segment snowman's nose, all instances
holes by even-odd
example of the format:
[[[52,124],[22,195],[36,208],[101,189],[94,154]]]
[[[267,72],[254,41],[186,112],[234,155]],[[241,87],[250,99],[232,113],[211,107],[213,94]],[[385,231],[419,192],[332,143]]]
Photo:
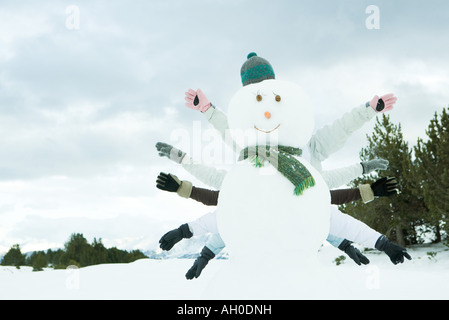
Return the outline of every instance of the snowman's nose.
[[[268,119],[272,118],[271,117],[271,113],[267,111],[267,112],[264,113],[264,116]]]

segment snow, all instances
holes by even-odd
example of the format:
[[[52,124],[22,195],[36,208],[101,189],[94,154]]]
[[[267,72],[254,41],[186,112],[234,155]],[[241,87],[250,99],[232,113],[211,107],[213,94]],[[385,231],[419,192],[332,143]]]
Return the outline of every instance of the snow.
[[[141,259],[129,264],[108,264],[92,266],[78,269],[60,270],[47,269],[34,273],[30,267],[0,267],[0,299],[56,299],[60,300],[71,299],[108,299],[201,300],[210,299],[210,292],[214,286],[214,278],[230,260],[220,259],[210,261],[198,279],[186,280],[183,276],[193,263],[194,259]],[[352,289],[352,293],[343,297],[338,295],[329,296],[324,291],[321,296],[309,297],[305,293],[305,299],[311,298],[336,299],[348,298],[359,299],[449,299],[449,252],[446,246],[439,244],[437,245],[419,245],[406,248],[413,259],[397,265],[393,265],[386,254],[376,251],[370,251],[365,254],[370,260],[370,264],[358,266],[348,257],[338,267],[333,260],[344,253],[337,249],[327,245],[322,247],[318,255],[320,263],[337,277],[343,285]],[[230,290],[224,293],[230,299],[235,299],[237,290]],[[296,296],[300,288],[290,287],[291,297]],[[273,274],[266,277],[274,277],[277,270],[273,270]],[[430,252],[436,252],[431,259]],[[276,257],[266,257],[267,261]]]

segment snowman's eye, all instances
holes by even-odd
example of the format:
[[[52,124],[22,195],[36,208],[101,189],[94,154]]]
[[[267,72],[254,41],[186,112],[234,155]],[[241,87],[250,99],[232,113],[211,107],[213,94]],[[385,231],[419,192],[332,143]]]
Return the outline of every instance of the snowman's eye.
[[[280,95],[276,95],[275,98],[276,101],[279,102],[281,101],[281,99]]]
[[[262,95],[258,94],[256,95],[256,99],[258,102],[262,101]]]

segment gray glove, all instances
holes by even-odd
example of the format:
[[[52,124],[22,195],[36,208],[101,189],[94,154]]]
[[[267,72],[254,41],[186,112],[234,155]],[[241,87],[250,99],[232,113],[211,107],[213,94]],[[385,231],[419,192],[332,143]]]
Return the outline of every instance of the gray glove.
[[[384,159],[373,159],[375,160],[371,160],[362,162],[361,163],[363,170],[363,174],[368,174],[375,170],[386,170],[388,167],[389,161]]]
[[[177,163],[180,164],[186,154],[186,153],[180,150],[175,148],[171,145],[161,142],[157,142],[156,147],[157,151],[159,152],[159,156],[165,156]]]

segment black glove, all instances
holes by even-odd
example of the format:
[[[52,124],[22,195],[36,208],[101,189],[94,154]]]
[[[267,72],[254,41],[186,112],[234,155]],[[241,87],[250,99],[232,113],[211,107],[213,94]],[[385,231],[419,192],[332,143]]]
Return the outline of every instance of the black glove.
[[[176,192],[179,188],[181,183],[177,177],[173,175],[164,173],[161,172],[157,178],[156,182],[159,189],[171,192]]]
[[[361,265],[362,263],[366,265],[370,262],[368,258],[361,253],[358,249],[353,246],[352,247],[352,242],[346,239],[344,239],[340,245],[337,248],[345,252],[351,259],[355,261],[356,264]]]
[[[372,185],[371,183],[371,188],[374,192],[374,196],[390,196],[398,193],[399,192],[399,188],[398,183],[394,177],[385,177],[375,181]]]
[[[202,250],[200,255],[195,261],[193,265],[188,271],[185,276],[186,276],[186,279],[190,280],[194,278],[198,278],[205,267],[208,264],[209,260],[214,259],[215,255],[210,249],[205,246]]]
[[[411,256],[406,252],[406,249],[390,241],[386,236],[383,235],[376,241],[375,248],[386,253],[390,258],[393,264],[403,263],[404,261],[404,257],[408,259],[409,260],[411,260]]]
[[[160,248],[167,251],[171,249],[176,243],[185,238],[191,238],[193,235],[191,231],[189,229],[188,224],[183,224],[178,228],[170,231],[163,235],[159,241],[160,245]]]

